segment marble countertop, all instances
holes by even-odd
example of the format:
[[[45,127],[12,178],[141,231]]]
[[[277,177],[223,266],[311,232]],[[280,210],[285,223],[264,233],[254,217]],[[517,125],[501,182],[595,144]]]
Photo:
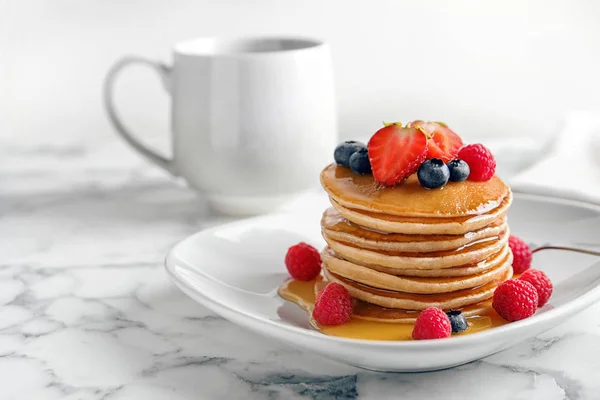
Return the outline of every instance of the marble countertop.
[[[75,139],[0,137],[0,391],[0,399],[44,399],[99,400],[136,399],[153,400],[214,399],[393,399],[600,399],[600,303],[543,335],[488,358],[450,370],[415,374],[388,374],[366,371],[325,360],[316,354],[303,353],[241,329],[190,300],[170,282],[163,268],[163,258],[170,247],[187,235],[228,219],[211,215],[201,199],[144,162],[108,133],[101,137]]]

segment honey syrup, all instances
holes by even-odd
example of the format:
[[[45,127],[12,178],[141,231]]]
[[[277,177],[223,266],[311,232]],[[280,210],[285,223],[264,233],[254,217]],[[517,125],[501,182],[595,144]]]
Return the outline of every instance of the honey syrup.
[[[322,326],[312,319],[312,312],[315,301],[315,293],[327,283],[319,276],[315,280],[309,281],[289,280],[280,287],[278,292],[281,297],[298,305],[307,312],[311,327],[326,335],[356,339],[377,340],[412,340],[413,322],[394,322],[374,321],[362,318],[374,317],[379,317],[377,310],[384,310],[377,307],[373,307],[365,303],[360,303],[359,306],[362,317],[352,316],[351,321],[342,325],[334,326]],[[467,317],[469,327],[465,332],[453,335],[457,336],[479,332],[506,324],[507,322],[502,318],[490,307],[480,315]],[[415,318],[419,313],[415,311],[408,311],[396,310],[395,320],[400,320],[404,318]]]

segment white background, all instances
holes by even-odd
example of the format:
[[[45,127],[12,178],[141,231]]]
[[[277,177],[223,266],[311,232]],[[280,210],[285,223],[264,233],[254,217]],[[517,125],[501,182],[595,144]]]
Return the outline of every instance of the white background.
[[[340,132],[343,137],[366,137],[380,126],[380,120],[434,119],[444,121],[464,136],[497,135],[547,135],[555,129],[563,113],[570,109],[600,109],[600,1],[383,1],[261,0],[179,1],[153,0],[138,1],[62,0],[14,1],[0,0],[0,137],[7,131],[37,140],[61,142],[66,137],[80,136],[90,140],[115,140],[101,106],[101,81],[110,64],[121,55],[132,53],[170,60],[170,45],[182,39],[211,35],[294,34],[322,37],[331,43],[335,65],[340,118]],[[141,69],[131,71],[123,77],[118,102],[131,126],[145,136],[166,139],[168,127],[168,100],[152,72]]]

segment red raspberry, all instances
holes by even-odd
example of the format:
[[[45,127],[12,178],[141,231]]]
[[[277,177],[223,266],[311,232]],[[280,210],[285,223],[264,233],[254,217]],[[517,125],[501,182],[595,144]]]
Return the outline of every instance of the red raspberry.
[[[313,280],[321,271],[321,258],[319,252],[314,247],[302,242],[289,248],[285,257],[285,264],[291,276],[295,279],[305,281]]]
[[[513,256],[513,260],[512,264],[513,270],[515,274],[520,274],[530,268],[532,260],[532,252],[530,248],[526,242],[516,236],[512,235],[509,238],[509,246],[512,252]]]
[[[319,292],[316,298],[315,305],[312,315],[317,322],[322,325],[339,325],[350,321],[353,308],[353,300],[347,289],[343,286],[337,283],[330,283]]]
[[[529,269],[522,274],[518,279],[531,283],[535,288],[537,292],[538,296],[538,307],[544,306],[548,301],[551,296],[553,289],[553,284],[545,273],[539,270]]]
[[[518,321],[530,317],[536,312],[538,301],[538,295],[534,286],[530,283],[523,280],[510,279],[500,284],[496,289],[493,296],[492,306],[500,316],[509,321]]]
[[[496,161],[490,150],[481,144],[471,144],[462,148],[458,153],[458,158],[464,160],[469,165],[470,171],[468,179],[474,181],[488,181],[494,176],[496,167]]]
[[[431,339],[437,339],[449,337],[451,336],[452,330],[450,321],[446,313],[441,309],[433,307],[430,307],[420,313],[415,322],[412,334],[412,338],[416,340]]]

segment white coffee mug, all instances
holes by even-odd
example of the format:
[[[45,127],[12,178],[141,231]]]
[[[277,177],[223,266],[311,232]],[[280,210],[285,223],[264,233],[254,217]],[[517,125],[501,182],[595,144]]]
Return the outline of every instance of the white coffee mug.
[[[330,159],[337,139],[336,114],[332,65],[328,46],[320,40],[296,38],[256,38],[234,39],[201,38],[177,44],[174,48],[173,66],[139,57],[126,57],[117,62],[108,73],[104,89],[105,108],[116,130],[131,146],[148,159],[176,176],[182,176],[190,186],[205,194],[210,203],[219,211],[237,214],[253,214],[271,211],[292,197],[316,185],[319,172]],[[151,67],[158,72],[172,100],[172,129],[173,159],[168,158],[151,150],[143,144],[124,126],[113,105],[113,88],[116,77],[123,68],[133,64],[143,64]]]

